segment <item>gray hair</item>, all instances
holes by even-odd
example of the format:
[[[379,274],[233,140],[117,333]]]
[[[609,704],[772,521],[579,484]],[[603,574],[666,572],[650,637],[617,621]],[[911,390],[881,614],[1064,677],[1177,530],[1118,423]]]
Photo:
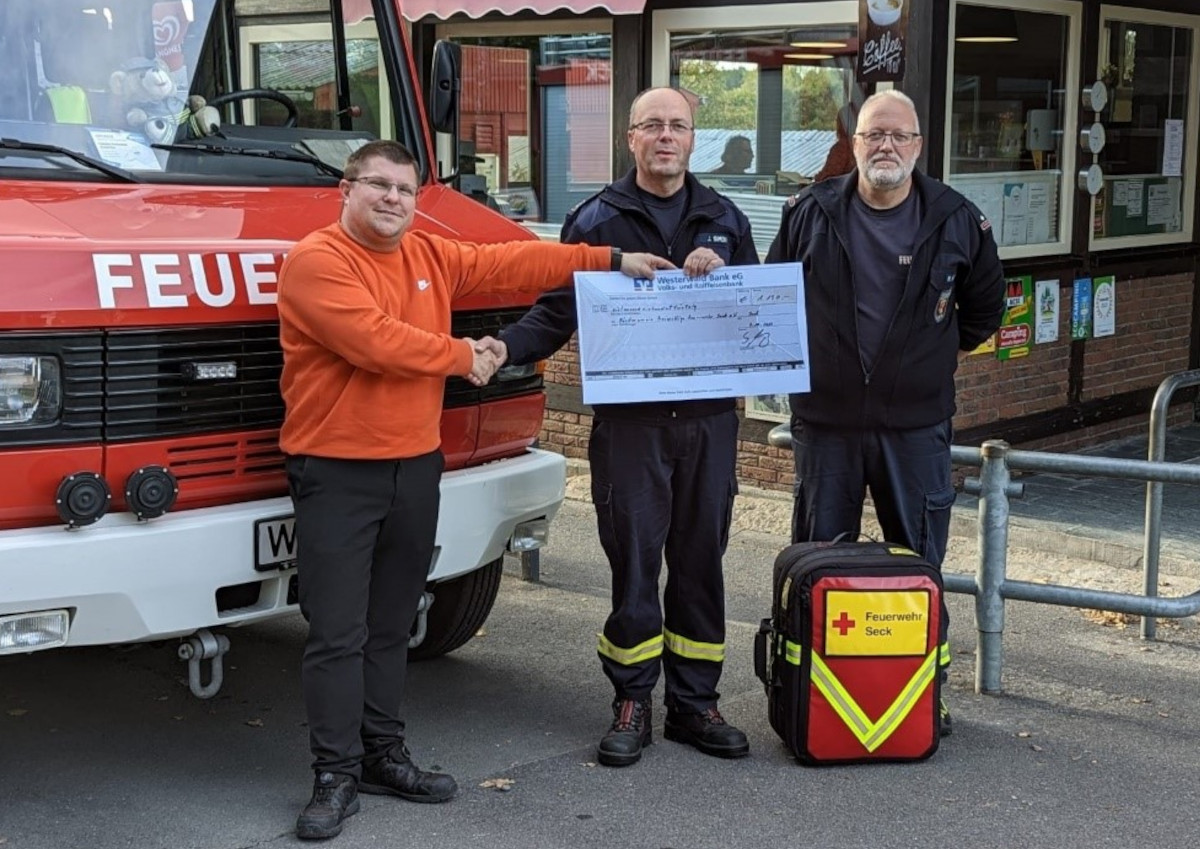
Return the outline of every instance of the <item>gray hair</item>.
[[[920,131],[919,118],[915,104],[911,98],[897,89],[887,89],[875,93],[868,97],[863,103],[859,110],[860,115],[868,109],[872,104],[886,100],[891,100],[906,106],[912,113],[914,117],[915,130],[919,135]]]

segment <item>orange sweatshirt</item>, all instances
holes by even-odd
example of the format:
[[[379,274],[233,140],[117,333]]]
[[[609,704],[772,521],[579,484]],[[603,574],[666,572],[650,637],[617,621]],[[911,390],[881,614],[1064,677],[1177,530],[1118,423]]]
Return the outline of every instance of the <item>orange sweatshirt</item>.
[[[451,337],[451,302],[459,297],[480,292],[538,292],[565,285],[576,270],[609,270],[611,258],[610,248],[529,241],[478,245],[453,241],[421,232],[406,232],[397,251],[382,254],[356,243],[336,223],[309,234],[290,251],[280,271],[278,290],[281,346],[285,357],[280,385],[286,409],[279,442],[284,453],[353,459],[399,459],[421,455],[438,448],[445,377],[469,375],[474,356],[469,342]]]

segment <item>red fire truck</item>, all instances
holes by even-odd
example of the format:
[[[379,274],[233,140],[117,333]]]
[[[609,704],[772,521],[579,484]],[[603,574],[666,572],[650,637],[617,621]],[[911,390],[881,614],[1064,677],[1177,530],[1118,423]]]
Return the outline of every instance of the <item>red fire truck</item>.
[[[453,53],[435,54],[428,116],[396,0],[5,0],[0,9],[0,374],[0,655],[61,647],[177,639],[197,696],[216,693],[230,628],[295,612],[294,536],[277,437],[283,411],[277,385],[281,361],[274,307],[278,270],[289,245],[339,214],[338,178],[349,152],[373,137],[397,138],[417,154],[423,177],[415,226],[476,242],[530,237],[526,231],[438,179],[434,140],[456,157],[456,61]],[[539,370],[508,368],[481,389],[457,378],[447,381],[442,434],[447,470],[426,602],[414,628],[414,657],[435,657],[465,644],[487,617],[498,589],[504,552],[537,548],[564,494],[564,460],[532,447],[545,406]],[[488,297],[456,303],[454,334],[479,338],[516,319],[529,304]]]

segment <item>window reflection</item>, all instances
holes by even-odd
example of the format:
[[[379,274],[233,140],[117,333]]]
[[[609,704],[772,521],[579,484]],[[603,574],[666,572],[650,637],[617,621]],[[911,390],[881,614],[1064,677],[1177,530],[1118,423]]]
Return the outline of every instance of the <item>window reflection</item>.
[[[463,46],[460,167],[463,190],[508,216],[547,236],[555,236],[570,209],[605,185],[612,178],[611,39],[605,32],[555,35],[461,36],[454,39]]]
[[[695,146],[690,167],[699,179],[731,198],[749,217],[759,251],[765,253],[778,227],[781,198],[816,180],[850,172],[855,166],[849,142],[862,94],[854,79],[854,62],[857,51],[856,28],[850,25],[715,30],[672,34],[670,55],[671,83],[694,96],[696,104]]]
[[[1066,15],[960,4],[956,8],[951,112],[948,125],[948,183],[972,200],[992,222],[999,245],[1012,247],[1060,242],[1065,211],[1060,201],[1064,188],[1064,127],[1069,27]]]
[[[1109,87],[1109,100],[1100,117],[1106,132],[1106,145],[1098,158],[1105,174],[1104,189],[1096,197],[1092,231],[1096,238],[1176,233],[1183,231],[1186,196],[1185,128],[1188,117],[1187,105],[1192,95],[1193,29],[1110,19],[1104,25],[1101,46],[1101,78]]]

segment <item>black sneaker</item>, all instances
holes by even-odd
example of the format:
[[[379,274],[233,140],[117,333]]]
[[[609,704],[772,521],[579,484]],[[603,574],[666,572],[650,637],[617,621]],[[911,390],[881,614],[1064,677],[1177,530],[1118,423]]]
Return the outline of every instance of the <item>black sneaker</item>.
[[[406,746],[401,744],[393,747],[386,756],[371,763],[364,762],[362,778],[359,783],[359,790],[366,794],[395,795],[410,801],[425,803],[439,803],[451,799],[457,792],[457,784],[450,775],[420,770],[412,761]]]
[[[612,705],[614,717],[612,725],[599,742],[597,752],[597,758],[600,763],[609,766],[620,767],[635,764],[640,758],[644,747],[652,744],[651,720],[652,716],[651,704],[648,700],[638,701],[627,699],[615,699]]]
[[[359,811],[360,807],[355,779],[349,775],[321,771],[315,778],[312,798],[298,817],[296,831],[298,838],[308,840],[327,839],[337,836],[342,830],[344,820]]]
[[[744,733],[724,720],[718,710],[714,707],[700,713],[683,713],[669,710],[664,726],[664,737],[669,740],[690,745],[709,755],[726,758],[738,758],[749,754],[749,743]]]
[[[951,714],[944,699],[939,699],[939,732],[941,737],[949,737],[953,732],[953,724]]]

